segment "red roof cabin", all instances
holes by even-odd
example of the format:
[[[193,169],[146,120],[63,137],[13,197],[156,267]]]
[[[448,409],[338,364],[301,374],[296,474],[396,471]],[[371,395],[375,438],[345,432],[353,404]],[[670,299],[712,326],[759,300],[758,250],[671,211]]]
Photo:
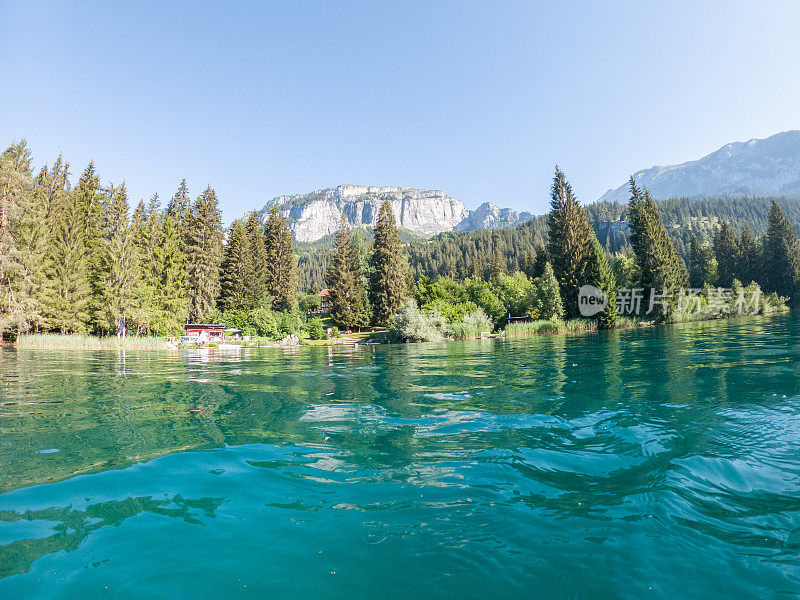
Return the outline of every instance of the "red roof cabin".
[[[226,327],[224,324],[185,324],[185,331],[186,335],[193,335],[198,336],[202,339],[206,339],[209,341],[215,341],[222,342],[224,339],[224,331]]]

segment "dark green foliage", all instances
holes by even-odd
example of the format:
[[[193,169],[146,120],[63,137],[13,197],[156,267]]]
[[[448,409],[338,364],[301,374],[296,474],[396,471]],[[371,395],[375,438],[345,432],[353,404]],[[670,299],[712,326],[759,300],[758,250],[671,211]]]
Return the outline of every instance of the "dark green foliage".
[[[189,318],[194,321],[208,320],[214,310],[220,289],[220,267],[224,254],[221,216],[216,195],[213,189],[208,187],[192,206],[186,221],[186,240],[188,275],[187,291],[189,303]]]
[[[0,157],[0,240],[0,334],[6,331],[25,332],[37,319],[37,299],[32,277],[32,266],[26,259],[26,247],[19,238],[19,230],[26,214],[33,186],[31,168],[31,155],[24,140],[11,145]]]
[[[393,314],[398,310],[409,294],[409,270],[406,257],[402,250],[394,216],[389,202],[385,201],[380,208],[379,217],[375,227],[375,237],[370,265],[371,269],[370,298],[373,310],[373,322],[378,325],[386,325]]]
[[[745,227],[742,231],[739,244],[741,264],[739,266],[738,279],[744,283],[755,282],[765,285],[764,272],[763,243],[755,237],[749,227]]]
[[[180,249],[181,244],[176,223],[172,216],[160,210],[157,193],[146,207],[141,202],[134,213],[132,224],[133,236],[139,259],[139,277],[135,287],[136,299],[133,314],[137,332],[155,335],[169,334],[174,335],[179,334],[188,317],[188,304],[185,293],[186,275],[185,258]]]
[[[479,277],[486,280],[490,279],[492,269],[498,272],[512,273],[520,270],[534,276],[537,266],[544,267],[535,261],[531,274],[530,259],[538,260],[539,253],[537,247],[543,247],[547,231],[545,217],[538,217],[517,227],[465,232],[450,232],[439,234],[430,240],[409,243],[404,248],[409,259],[410,268],[415,279],[425,276],[433,278],[441,276],[457,279],[465,279],[471,277]]]
[[[150,216],[158,221],[155,231],[157,237],[154,246],[154,254],[151,263],[154,274],[153,280],[155,284],[154,301],[155,309],[150,328],[153,333],[176,335],[182,333],[182,326],[188,319],[188,302],[185,293],[187,275],[185,257],[181,250],[181,239],[177,223],[173,217],[167,214],[155,213]]]
[[[701,244],[696,237],[693,237],[690,246],[689,281],[692,288],[700,289],[707,285],[715,286],[717,282],[717,261],[714,255],[714,252],[709,244]]]
[[[266,265],[266,276],[267,292],[273,299],[273,308],[277,310],[293,310],[296,304],[297,283],[298,279],[293,237],[285,217],[282,216],[273,208],[267,221],[265,231]]]
[[[191,202],[186,179],[182,179],[178,189],[175,194],[171,199],[166,210],[167,214],[172,217],[175,223],[181,243],[180,249],[185,255],[188,251],[187,244],[188,240],[187,235],[187,228],[189,223],[191,212]]]
[[[800,247],[796,233],[785,214],[777,203],[773,201],[770,212],[767,233],[764,243],[764,262],[767,291],[774,292],[781,296],[788,297],[796,301],[796,293],[800,271]]]
[[[72,192],[73,200],[78,205],[83,214],[84,240],[84,258],[86,275],[90,291],[89,309],[91,327],[96,327],[99,322],[102,304],[102,279],[103,257],[105,245],[105,230],[107,203],[107,194],[101,189],[100,179],[95,170],[94,163],[90,162],[79,178],[78,184]]]
[[[661,222],[658,207],[646,190],[640,191],[631,176],[630,184],[631,198],[629,205],[630,239],[635,255],[640,277],[640,286],[645,289],[646,299],[652,289],[655,293],[676,294],[679,289],[688,287],[688,274],[683,261]],[[659,320],[668,319],[672,311],[667,306],[655,314]]]
[[[310,339],[315,340],[327,339],[327,335],[322,320],[318,317],[313,318],[309,319],[306,325],[306,331]]]
[[[228,239],[221,267],[221,292],[218,302],[220,309],[224,311],[240,310],[249,308],[246,301],[247,273],[247,242],[245,228],[241,220],[236,220],[232,224],[228,234]]]
[[[48,292],[46,310],[48,328],[64,333],[84,333],[89,320],[91,296],[85,256],[85,222],[77,204],[69,199],[65,191],[63,202],[59,203],[57,222],[51,232],[50,255],[47,262]]]
[[[551,210],[548,216],[549,236],[547,255],[559,284],[566,316],[571,318],[579,315],[578,302],[578,289],[589,282],[588,271],[591,239],[594,235],[586,214],[580,206],[562,171],[556,167],[555,175],[551,190]]]
[[[596,317],[599,329],[609,329],[613,327],[617,319],[616,306],[617,286],[612,271],[609,266],[605,251],[600,245],[593,231],[590,236],[589,254],[587,268],[587,282],[607,294],[608,302],[606,306]]]
[[[727,221],[735,231],[742,231],[746,226],[757,236],[765,236],[772,198],[744,197],[710,198],[698,199],[684,198],[661,200],[657,202],[662,221],[681,255],[688,258],[691,238],[696,236],[701,244],[713,242],[714,234],[723,221]],[[588,205],[585,209],[602,245],[607,247],[613,253],[625,251],[629,244],[628,205],[602,202]],[[792,223],[800,223],[800,199],[779,199],[785,212]]]
[[[539,301],[539,319],[562,319],[564,315],[564,310],[562,300],[560,294],[560,286],[552,267],[549,262],[545,264],[542,276],[536,280],[538,303]]]
[[[717,263],[717,285],[726,288],[731,288],[734,279],[739,275],[741,260],[739,244],[735,232],[727,221],[723,221],[720,227],[715,234],[713,243],[714,253]]]
[[[252,212],[247,215],[244,234],[245,247],[244,296],[245,306],[249,309],[253,309],[267,302],[269,295],[267,282],[268,278],[267,255],[265,232],[260,218],[256,212]]]
[[[108,207],[105,227],[106,235],[102,267],[102,289],[100,319],[100,326],[104,331],[122,333],[128,325],[128,320],[132,317],[135,304],[139,258],[133,238],[133,231],[129,224],[127,191],[124,183],[119,187],[112,187],[109,191]]]
[[[351,329],[363,327],[368,323],[369,317],[366,308],[365,295],[361,280],[361,271],[357,251],[344,214],[342,214],[339,228],[336,234],[334,250],[331,259],[326,280],[330,293],[330,315],[334,323],[342,329]]]
[[[317,311],[321,308],[321,298],[316,294],[300,294],[298,297],[298,310],[302,313],[308,314]]]

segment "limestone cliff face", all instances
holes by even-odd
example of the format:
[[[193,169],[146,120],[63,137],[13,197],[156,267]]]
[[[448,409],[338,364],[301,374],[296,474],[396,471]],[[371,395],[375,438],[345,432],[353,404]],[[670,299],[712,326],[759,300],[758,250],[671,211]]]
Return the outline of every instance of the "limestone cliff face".
[[[457,225],[454,229],[465,231],[480,229],[484,229],[506,227],[511,227],[533,218],[533,214],[526,212],[518,212],[508,208],[500,208],[491,203],[487,202],[481,205],[474,211],[470,211],[469,217]]]
[[[382,202],[390,201],[398,225],[412,231],[427,235],[434,235],[446,231],[463,230],[512,225],[531,218],[528,212],[519,214],[509,209],[500,209],[486,202],[476,211],[469,211],[460,201],[437,190],[423,190],[394,187],[362,186],[345,185],[296,196],[281,196],[270,201],[260,213],[265,220],[273,206],[289,219],[296,240],[304,242],[316,240],[337,230],[341,213],[344,213],[351,227],[365,226],[374,228]]]

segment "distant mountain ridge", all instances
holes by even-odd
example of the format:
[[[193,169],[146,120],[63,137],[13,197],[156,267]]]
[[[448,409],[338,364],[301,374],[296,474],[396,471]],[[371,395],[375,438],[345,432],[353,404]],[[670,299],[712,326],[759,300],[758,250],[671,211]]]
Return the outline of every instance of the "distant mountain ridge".
[[[433,235],[448,231],[469,231],[479,229],[514,226],[533,218],[532,214],[498,207],[486,201],[474,211],[467,209],[462,202],[439,191],[385,186],[368,186],[342,185],[301,195],[281,196],[269,201],[259,213],[264,221],[273,207],[289,219],[295,239],[300,242],[314,241],[333,233],[338,229],[342,212],[351,227],[373,227],[376,222],[381,204],[387,199],[390,203],[399,226],[426,235]]]
[[[800,130],[791,130],[762,139],[730,143],[700,159],[676,165],[656,166],[636,172],[633,176],[638,185],[646,187],[655,199],[691,197],[773,196],[800,197]],[[628,182],[608,191],[598,200],[625,203],[629,200]]]

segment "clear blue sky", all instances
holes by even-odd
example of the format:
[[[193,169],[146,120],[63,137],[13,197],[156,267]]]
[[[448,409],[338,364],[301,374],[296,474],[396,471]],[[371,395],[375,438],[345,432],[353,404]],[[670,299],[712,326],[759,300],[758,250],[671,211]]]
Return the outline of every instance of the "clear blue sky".
[[[132,203],[157,191],[165,202],[185,176],[195,196],[209,183],[218,191],[226,222],[276,196],[348,183],[441,189],[473,208],[484,201],[536,213],[545,212],[553,165],[561,165],[582,201],[590,202],[640,168],[697,158],[727,143],[800,127],[800,2],[429,2],[124,2],[42,2],[2,0],[0,12],[0,144],[26,136],[40,165],[63,152],[76,174],[93,158],[104,181],[127,181]]]

